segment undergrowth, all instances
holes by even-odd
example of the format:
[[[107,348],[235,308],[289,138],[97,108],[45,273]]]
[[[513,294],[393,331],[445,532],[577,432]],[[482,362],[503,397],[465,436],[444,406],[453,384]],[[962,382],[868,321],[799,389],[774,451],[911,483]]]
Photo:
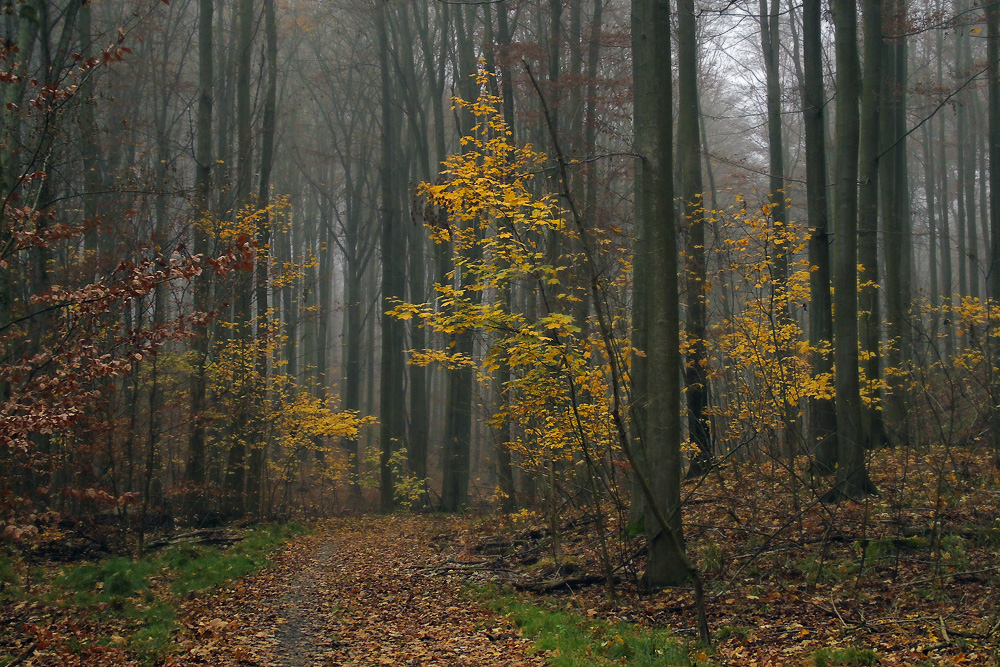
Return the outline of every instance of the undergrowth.
[[[240,540],[226,548],[186,543],[179,543],[137,559],[117,557],[95,562],[65,565],[56,570],[43,590],[42,601],[65,610],[75,610],[80,616],[118,630],[109,636],[98,636],[93,639],[93,646],[119,646],[132,650],[144,663],[151,664],[161,660],[173,647],[173,638],[178,630],[177,608],[182,598],[221,586],[267,565],[274,552],[293,537],[307,531],[303,526],[292,523],[257,527],[243,531]],[[8,561],[0,562],[0,573],[6,585],[0,592],[0,597],[31,599],[31,589],[20,586]]]
[[[607,665],[629,665],[633,667],[696,667],[710,664],[708,655],[699,647],[663,629],[644,627],[622,622],[611,622],[570,611],[524,601],[515,596],[502,594],[493,586],[474,588],[474,594],[481,598],[490,609],[505,616],[521,629],[524,635],[532,640],[537,650],[546,652],[547,663],[553,667],[599,667]]]

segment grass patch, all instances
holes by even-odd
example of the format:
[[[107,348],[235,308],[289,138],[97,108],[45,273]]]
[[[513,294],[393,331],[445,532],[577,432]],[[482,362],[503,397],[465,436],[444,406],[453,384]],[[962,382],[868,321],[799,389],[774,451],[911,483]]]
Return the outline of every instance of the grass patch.
[[[714,640],[719,642],[726,641],[734,637],[745,641],[749,635],[749,629],[745,627],[726,624],[718,628],[714,633]]]
[[[843,648],[822,648],[813,655],[813,664],[817,667],[869,667],[875,664],[877,657],[876,653],[869,649],[861,649],[853,647]]]
[[[690,655],[693,645],[663,629],[645,628],[626,623],[610,622],[586,617],[576,613],[523,602],[513,595],[499,595],[495,589],[487,588],[477,590],[478,595],[485,597],[487,606],[508,618],[520,628],[526,637],[530,638],[538,650],[547,652],[547,664],[557,667],[595,667],[626,664],[632,667],[668,667],[707,664],[708,656],[700,650],[696,656]]]
[[[172,579],[170,586],[173,593],[179,595],[203,591],[241,577],[269,563],[270,554],[291,538],[304,533],[305,529],[297,524],[284,524],[246,530],[241,541],[224,550],[214,547],[185,544],[175,545],[169,548],[157,559],[170,574]]]
[[[227,548],[187,544],[178,544],[138,560],[119,557],[96,562],[65,566],[58,571],[45,598],[49,602],[67,609],[76,609],[99,617],[102,622],[114,626],[114,634],[124,635],[124,643],[149,665],[162,660],[173,647],[173,638],[177,631],[176,607],[179,598],[210,590],[246,575],[267,565],[273,553],[294,536],[304,534],[307,530],[297,523],[252,528],[243,532],[243,539]],[[110,637],[98,638],[98,643],[109,643]]]
[[[64,567],[55,579],[53,594],[68,592],[71,596],[73,605],[84,608],[88,608],[101,604],[120,604],[142,591],[148,589],[150,577],[160,569],[155,562],[147,559],[136,561],[122,556],[98,562]]]

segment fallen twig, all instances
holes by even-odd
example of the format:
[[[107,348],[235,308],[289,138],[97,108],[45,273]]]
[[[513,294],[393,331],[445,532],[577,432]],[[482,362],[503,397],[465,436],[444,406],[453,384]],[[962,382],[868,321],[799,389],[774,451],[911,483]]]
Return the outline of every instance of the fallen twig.
[[[585,575],[583,576],[566,578],[550,581],[535,581],[531,582],[521,581],[513,581],[512,584],[516,589],[538,592],[546,592],[566,588],[572,590],[571,588],[605,582],[607,578],[602,575]]]
[[[23,662],[33,654],[38,644],[37,640],[30,643],[20,654],[15,657],[3,667],[15,667]]]

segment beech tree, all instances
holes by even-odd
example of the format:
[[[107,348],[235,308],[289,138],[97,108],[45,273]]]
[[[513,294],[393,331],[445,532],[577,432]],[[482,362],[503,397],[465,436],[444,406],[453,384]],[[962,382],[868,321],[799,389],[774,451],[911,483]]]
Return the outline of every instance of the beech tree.
[[[647,497],[645,522],[648,539],[648,564],[644,579],[653,588],[676,584],[689,575],[677,553],[683,549],[680,498],[681,463],[680,448],[681,435],[680,412],[679,295],[677,277],[677,253],[673,199],[672,85],[669,7],[664,0],[632,0],[632,27],[633,51],[636,166],[636,224],[637,228],[636,275],[632,306],[644,313],[633,321],[643,329],[635,342],[644,346],[646,362],[641,385],[635,386],[636,399],[642,403],[645,423],[639,425],[638,474],[647,477],[651,497]],[[661,526],[660,518],[669,522]]]
[[[862,496],[874,489],[867,475],[860,389],[858,343],[858,195],[857,191],[858,173],[859,121],[858,109],[859,89],[859,74],[857,44],[857,10],[855,4],[846,0],[835,0],[836,44],[838,109],[836,120],[836,138],[838,147],[835,158],[835,212],[836,234],[834,242],[834,320],[838,446],[837,484],[833,491],[832,498]]]

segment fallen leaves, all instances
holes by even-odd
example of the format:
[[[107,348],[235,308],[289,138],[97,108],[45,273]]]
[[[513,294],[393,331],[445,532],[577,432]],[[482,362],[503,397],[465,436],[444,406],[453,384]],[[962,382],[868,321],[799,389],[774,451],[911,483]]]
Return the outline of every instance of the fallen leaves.
[[[176,664],[247,665],[319,665],[347,667],[378,665],[472,665],[484,667],[526,667],[545,664],[542,656],[529,654],[531,646],[510,622],[469,601],[461,592],[461,579],[437,576],[419,567],[438,555],[430,543],[447,519],[410,518],[377,516],[326,521],[315,535],[300,539],[276,560],[274,568],[243,580],[242,594],[236,594],[237,587],[221,592],[209,607],[203,599],[191,602],[187,610],[183,653],[175,657]]]

